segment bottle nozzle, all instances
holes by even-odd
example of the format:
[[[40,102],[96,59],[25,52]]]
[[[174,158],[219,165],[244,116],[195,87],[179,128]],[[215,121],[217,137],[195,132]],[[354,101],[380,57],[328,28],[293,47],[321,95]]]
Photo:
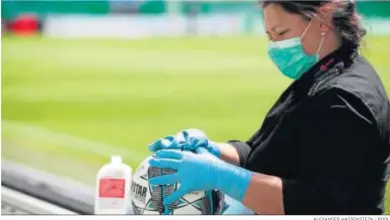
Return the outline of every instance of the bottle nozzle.
[[[122,163],[122,159],[121,156],[116,155],[112,155],[114,156],[111,156],[111,162],[117,164],[118,164]]]

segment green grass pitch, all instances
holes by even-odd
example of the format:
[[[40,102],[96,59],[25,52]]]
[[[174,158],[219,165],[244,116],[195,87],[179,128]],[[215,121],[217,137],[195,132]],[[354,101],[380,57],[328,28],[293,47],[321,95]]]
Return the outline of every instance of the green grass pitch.
[[[2,156],[38,168],[93,184],[97,169],[109,160],[109,154],[121,153],[125,161],[135,169],[145,156],[149,154],[146,147],[152,141],[163,136],[175,133],[184,128],[199,128],[204,130],[210,138],[216,141],[224,141],[230,139],[247,139],[260,126],[267,111],[291,81],[280,74],[269,59],[266,52],[267,40],[261,37],[243,37],[236,37],[123,40],[82,40],[48,39],[36,37],[27,39],[11,37],[2,37]],[[363,51],[364,55],[371,61],[380,74],[388,92],[390,92],[390,73],[388,69],[390,53],[390,37],[368,37]]]

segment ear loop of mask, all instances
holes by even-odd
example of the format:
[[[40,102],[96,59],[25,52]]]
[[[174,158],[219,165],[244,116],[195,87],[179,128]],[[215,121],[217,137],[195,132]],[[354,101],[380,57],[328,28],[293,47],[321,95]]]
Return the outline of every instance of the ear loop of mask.
[[[323,31],[321,34],[322,36],[319,47],[318,46],[317,54],[319,54],[319,53],[322,48],[323,42],[324,42],[325,34]]]
[[[323,42],[324,42],[325,34],[326,33],[322,32],[322,38],[320,42],[320,44],[317,50],[317,53],[315,54],[319,54],[319,53],[322,48]],[[301,42],[303,38],[306,34],[311,25],[312,21],[313,20],[311,20],[308,25],[304,31],[301,36]]]
[[[303,33],[302,32],[300,39],[301,37],[301,41],[303,38],[306,34],[306,33],[310,27],[312,22],[312,20],[310,20],[310,21]]]

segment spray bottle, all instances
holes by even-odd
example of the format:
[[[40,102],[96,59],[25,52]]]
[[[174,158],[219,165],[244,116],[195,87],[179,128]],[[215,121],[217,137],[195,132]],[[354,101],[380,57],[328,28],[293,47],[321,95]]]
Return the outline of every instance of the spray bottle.
[[[123,163],[121,156],[111,156],[111,162],[105,165],[98,171],[97,176],[96,183],[95,206],[95,214],[97,215],[101,214],[114,215],[122,215],[129,214],[130,200],[130,188],[132,173],[131,167]]]

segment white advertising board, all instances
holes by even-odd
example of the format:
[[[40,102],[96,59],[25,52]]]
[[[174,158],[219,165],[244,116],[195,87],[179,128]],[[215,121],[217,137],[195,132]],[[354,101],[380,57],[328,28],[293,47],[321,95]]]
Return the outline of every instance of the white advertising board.
[[[201,16],[194,18],[188,18],[181,16],[171,16],[165,15],[149,16],[117,15],[96,16],[84,15],[52,15],[47,17],[44,22],[43,31],[44,36],[51,37],[84,38],[133,38],[156,37],[166,37],[192,35],[206,36],[215,35],[231,35],[250,34],[263,35],[264,33],[261,17],[253,17],[249,18],[244,14],[211,14],[213,15]],[[390,20],[376,20],[370,19],[363,22],[370,35],[390,35]]]
[[[93,37],[134,38],[158,36],[181,36],[190,34],[203,35],[227,35],[242,34],[245,20],[242,15],[228,14],[230,15],[216,15],[204,16],[191,19],[180,16],[133,16],[129,15],[125,16],[118,16],[114,15],[104,16],[70,15],[56,15],[48,16],[45,20],[43,28],[44,35],[50,37]]]

